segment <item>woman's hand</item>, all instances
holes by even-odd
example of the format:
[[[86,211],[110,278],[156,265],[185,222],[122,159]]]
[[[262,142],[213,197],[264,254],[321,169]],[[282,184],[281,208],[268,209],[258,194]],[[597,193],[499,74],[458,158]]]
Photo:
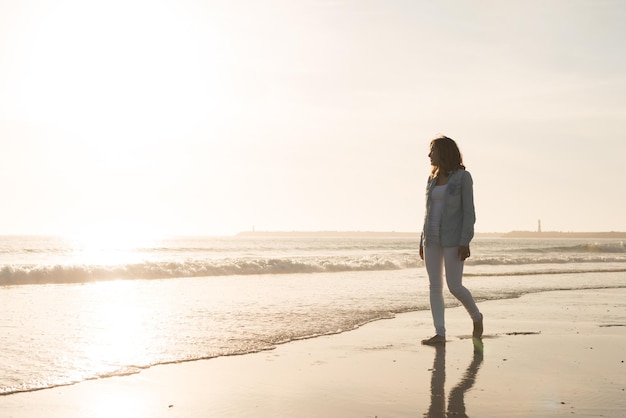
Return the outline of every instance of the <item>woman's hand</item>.
[[[463,261],[468,258],[470,257],[470,250],[469,246],[459,246],[458,249],[458,255],[460,260]]]

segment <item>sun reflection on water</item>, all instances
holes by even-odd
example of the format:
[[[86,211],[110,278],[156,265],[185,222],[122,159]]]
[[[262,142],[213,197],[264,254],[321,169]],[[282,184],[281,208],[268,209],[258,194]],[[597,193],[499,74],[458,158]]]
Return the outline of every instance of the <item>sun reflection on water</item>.
[[[97,306],[86,306],[81,315],[83,321],[88,322],[82,329],[89,330],[90,334],[81,336],[84,343],[83,355],[86,361],[96,367],[100,375],[105,375],[136,372],[138,367],[146,366],[149,361],[148,356],[149,346],[153,340],[152,335],[154,331],[147,326],[150,314],[137,300],[138,294],[137,283],[126,281],[111,281],[92,284],[100,296],[99,300],[104,301]],[[123,365],[134,365],[133,369]]]

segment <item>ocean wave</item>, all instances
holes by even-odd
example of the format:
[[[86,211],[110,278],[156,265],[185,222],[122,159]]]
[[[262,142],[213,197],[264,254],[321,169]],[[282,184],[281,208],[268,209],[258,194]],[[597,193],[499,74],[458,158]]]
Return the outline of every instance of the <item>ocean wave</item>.
[[[298,259],[290,258],[250,259],[234,259],[199,261],[146,262],[111,266],[93,265],[54,265],[50,266],[34,265],[6,265],[0,268],[0,285],[71,283],[126,279],[156,279],[244,275],[308,273],[392,270],[417,267],[417,258],[412,255],[392,259],[375,256],[358,257]]]
[[[575,255],[561,255],[552,254],[548,255],[516,256],[483,256],[473,257],[466,260],[466,264],[471,265],[483,265],[504,266],[542,264],[560,264],[599,263],[622,263],[626,262],[626,257],[618,255],[613,256],[593,254]]]
[[[405,252],[359,256],[336,256],[253,258],[189,259],[182,261],[148,261],[116,265],[74,264],[8,264],[0,267],[0,285],[75,283],[114,280],[158,279],[246,275],[317,273],[352,272],[359,271],[384,271],[423,267],[423,263],[415,252]],[[541,272],[547,264],[560,265],[569,264],[580,265],[569,270],[589,269],[591,264],[626,263],[626,256],[619,254],[596,253],[582,254],[551,254],[491,256],[474,256],[465,262],[470,266],[509,266],[511,270],[518,266],[538,266],[532,270]]]
[[[463,276],[472,277],[509,277],[522,276],[545,275],[549,275],[570,274],[574,273],[578,274],[593,273],[615,273],[626,272],[626,268],[576,268],[572,269],[549,269],[525,271],[516,271],[494,272],[488,273],[484,272],[477,273],[465,272]]]
[[[602,243],[595,242],[578,244],[569,246],[552,246],[536,248],[521,248],[512,250],[517,253],[524,253],[528,252],[531,253],[626,253],[626,247],[623,241],[618,242]]]

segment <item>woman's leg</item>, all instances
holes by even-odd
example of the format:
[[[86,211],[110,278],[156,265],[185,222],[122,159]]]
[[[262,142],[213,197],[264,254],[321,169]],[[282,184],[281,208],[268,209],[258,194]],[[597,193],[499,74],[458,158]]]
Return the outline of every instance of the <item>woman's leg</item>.
[[[443,253],[443,249],[439,246],[426,246],[424,249],[424,257],[426,269],[429,277],[430,289],[430,301],[431,311],[436,332],[436,334],[445,337],[445,327],[443,289],[443,266],[444,262]]]
[[[447,284],[450,291],[463,305],[474,322],[478,322],[482,319],[482,315],[479,310],[469,290],[463,286],[462,281],[464,262],[459,259],[458,252],[458,247],[447,247],[443,249],[443,256],[445,265],[446,279]]]

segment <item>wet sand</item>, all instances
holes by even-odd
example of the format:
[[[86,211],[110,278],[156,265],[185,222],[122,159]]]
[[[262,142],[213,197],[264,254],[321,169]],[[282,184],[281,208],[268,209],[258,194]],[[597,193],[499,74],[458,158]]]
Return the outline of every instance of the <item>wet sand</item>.
[[[485,316],[485,334],[481,346],[470,339],[471,323],[463,308],[450,308],[446,311],[448,334],[446,346],[438,348],[420,345],[420,340],[433,335],[430,313],[425,311],[402,314],[393,319],[374,322],[350,332],[289,343],[261,353],[152,367],[138,374],[90,381],[70,386],[0,397],[0,417],[25,418],[48,417],[80,418],[91,417],[137,418],[142,417],[421,417],[467,416],[474,417],[620,417],[626,415],[626,289],[558,291],[526,295],[517,299],[480,302],[479,306]]]

